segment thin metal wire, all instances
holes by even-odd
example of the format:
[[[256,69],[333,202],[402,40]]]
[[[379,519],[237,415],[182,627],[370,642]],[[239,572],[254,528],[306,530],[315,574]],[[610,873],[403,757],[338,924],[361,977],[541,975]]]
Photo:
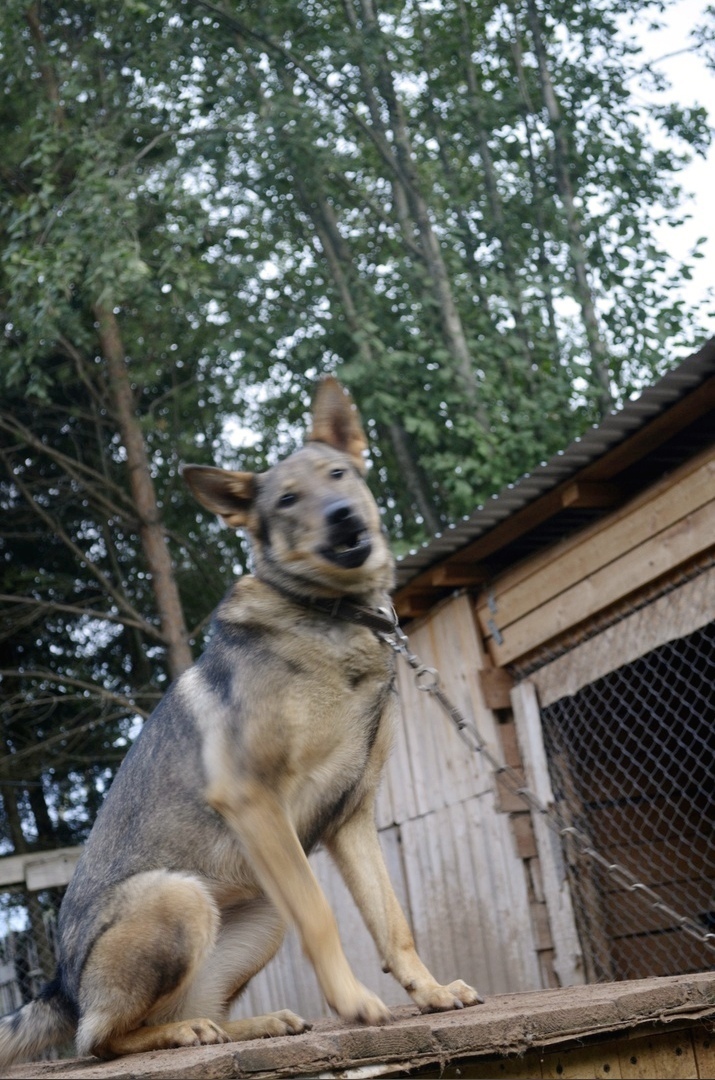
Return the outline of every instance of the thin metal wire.
[[[458,735],[470,750],[483,756],[508,790],[527,804],[531,810],[541,815],[551,829],[563,839],[569,836],[579,852],[599,865],[611,878],[648,903],[654,909],[666,914],[685,933],[710,949],[715,951],[715,932],[704,931],[696,920],[679,912],[664,902],[658,894],[626,868],[608,859],[594,848],[588,837],[574,826],[566,823],[555,805],[546,806],[530,789],[524,786],[518,773],[510,766],[500,761],[489,749],[474,722],[468,720],[443,689],[438,671],[426,665],[409,647],[409,639],[397,624],[392,634],[381,635],[394,651],[403,658],[413,671],[417,687],[432,696],[455,727]]]

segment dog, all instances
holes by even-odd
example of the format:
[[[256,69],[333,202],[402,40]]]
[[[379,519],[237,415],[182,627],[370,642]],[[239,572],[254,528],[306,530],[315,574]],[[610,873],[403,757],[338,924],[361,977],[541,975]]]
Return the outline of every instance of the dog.
[[[182,475],[197,500],[231,527],[245,530],[252,544],[254,571],[234,584],[215,612],[212,636],[202,657],[173,683],[135,741],[112,784],[64,897],[59,919],[59,957],[56,977],[29,1003],[0,1021],[0,1065],[36,1055],[75,1036],[77,1053],[105,1058],[150,1050],[301,1033],[311,1026],[288,1009],[245,1020],[227,1020],[231,1003],[277,951],[288,923],[295,928],[328,1004],[343,1021],[384,1025],[392,1016],[381,1000],[356,979],[343,953],[335,919],[308,862],[308,853],[321,842],[333,857],[389,970],[423,1012],[467,1007],[482,999],[462,980],[440,986],[421,961],[386,871],[374,820],[374,797],[389,750],[396,702],[393,649],[378,628],[389,625],[393,564],[376,505],[364,480],[366,440],[356,407],[331,375],[320,382],[313,406],[312,429],[302,448],[260,475],[187,464]]]

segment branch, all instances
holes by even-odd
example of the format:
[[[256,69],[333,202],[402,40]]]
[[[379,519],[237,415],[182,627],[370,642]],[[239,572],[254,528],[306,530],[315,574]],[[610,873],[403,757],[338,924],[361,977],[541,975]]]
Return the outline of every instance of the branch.
[[[77,460],[46,444],[9,413],[0,412],[0,428],[17,437],[21,437],[26,444],[44,454],[61,466],[68,475],[79,483],[87,490],[92,491],[94,498],[110,512],[110,516],[117,516],[127,520],[136,520],[136,513],[128,515],[113,503],[102,496],[101,492],[108,485],[124,504],[133,511],[136,509],[124,490],[103,474]],[[93,479],[99,488],[89,485],[84,477]]]
[[[10,603],[42,607],[49,610],[93,618],[139,629],[146,632],[147,623],[89,607],[52,602],[25,596],[17,596],[6,594],[0,594],[0,603]],[[154,628],[153,638],[159,642],[163,642],[160,632]]]
[[[49,669],[29,669],[21,671],[17,669],[0,669],[0,678],[18,678],[35,679],[60,685],[67,685],[90,691],[102,699],[119,704],[132,713],[137,713],[145,717],[150,715],[137,706],[136,702],[122,694],[109,690],[97,684],[66,675],[57,673]],[[64,736],[72,732],[64,732]],[[157,692],[157,697],[163,696]]]
[[[15,772],[17,760],[30,758],[40,751],[44,752],[49,747],[64,740],[70,739],[74,736],[85,733],[125,715],[122,713],[99,719],[92,720],[73,728],[68,731],[55,734],[31,746],[11,754],[7,754],[0,758],[0,777],[6,772]],[[134,712],[146,720],[149,714],[135,707]],[[102,759],[104,761],[109,760],[105,754]],[[70,750],[67,755],[74,757]],[[96,759],[92,759],[92,764],[96,764]],[[14,776],[13,781],[19,783]]]
[[[129,614],[149,636],[156,637],[157,631],[150,622],[144,619],[119,590],[114,587],[109,579],[86,555],[83,551],[67,534],[59,524],[32,496],[26,486],[12,468],[5,454],[0,450],[0,458],[4,463],[9,474],[26,502],[73,554],[80,563],[84,565],[101,586],[115,601],[118,607]],[[159,640],[164,641],[163,635]]]
[[[666,60],[688,53],[697,51],[703,46],[704,42],[701,41],[693,45],[682,48],[662,55],[652,60],[646,62],[644,66],[650,68]]]
[[[409,178],[404,176],[401,166],[391,151],[390,144],[379,136],[354,110],[352,104],[337,88],[326,86],[310,67],[289,49],[269,36],[247,26],[234,16],[228,13],[206,0],[196,0],[197,4],[231,27],[235,32],[244,37],[253,39],[304,74],[312,86],[333,101],[348,118],[376,148],[380,157],[394,175],[406,186],[409,182]]]

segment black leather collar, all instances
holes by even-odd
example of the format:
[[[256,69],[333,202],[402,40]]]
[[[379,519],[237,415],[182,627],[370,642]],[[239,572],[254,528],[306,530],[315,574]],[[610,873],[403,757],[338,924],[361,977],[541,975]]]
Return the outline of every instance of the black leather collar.
[[[377,633],[393,634],[398,625],[397,617],[393,609],[374,609],[359,604],[347,596],[332,599],[307,596],[297,593],[263,577],[255,576],[262,582],[275,590],[287,599],[298,605],[331,618],[363,626]]]

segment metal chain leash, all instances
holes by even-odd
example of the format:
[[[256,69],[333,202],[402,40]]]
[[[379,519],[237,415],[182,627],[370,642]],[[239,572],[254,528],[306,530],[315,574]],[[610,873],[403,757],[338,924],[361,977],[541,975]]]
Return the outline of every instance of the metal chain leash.
[[[500,761],[490,750],[474,723],[468,720],[443,689],[438,671],[426,665],[409,647],[409,639],[399,626],[396,615],[394,629],[390,634],[379,634],[394,651],[402,657],[413,671],[417,688],[434,698],[454,726],[460,738],[471,751],[481,754],[508,790],[527,804],[531,810],[540,814],[550,828],[562,838],[570,838],[580,854],[594,861],[608,873],[610,877],[650,904],[652,908],[666,914],[685,933],[710,949],[715,950],[715,932],[703,931],[702,926],[693,918],[683,915],[665,903],[656,892],[624,867],[609,860],[594,848],[586,835],[575,827],[565,823],[555,804],[547,806],[523,784],[516,770]]]

